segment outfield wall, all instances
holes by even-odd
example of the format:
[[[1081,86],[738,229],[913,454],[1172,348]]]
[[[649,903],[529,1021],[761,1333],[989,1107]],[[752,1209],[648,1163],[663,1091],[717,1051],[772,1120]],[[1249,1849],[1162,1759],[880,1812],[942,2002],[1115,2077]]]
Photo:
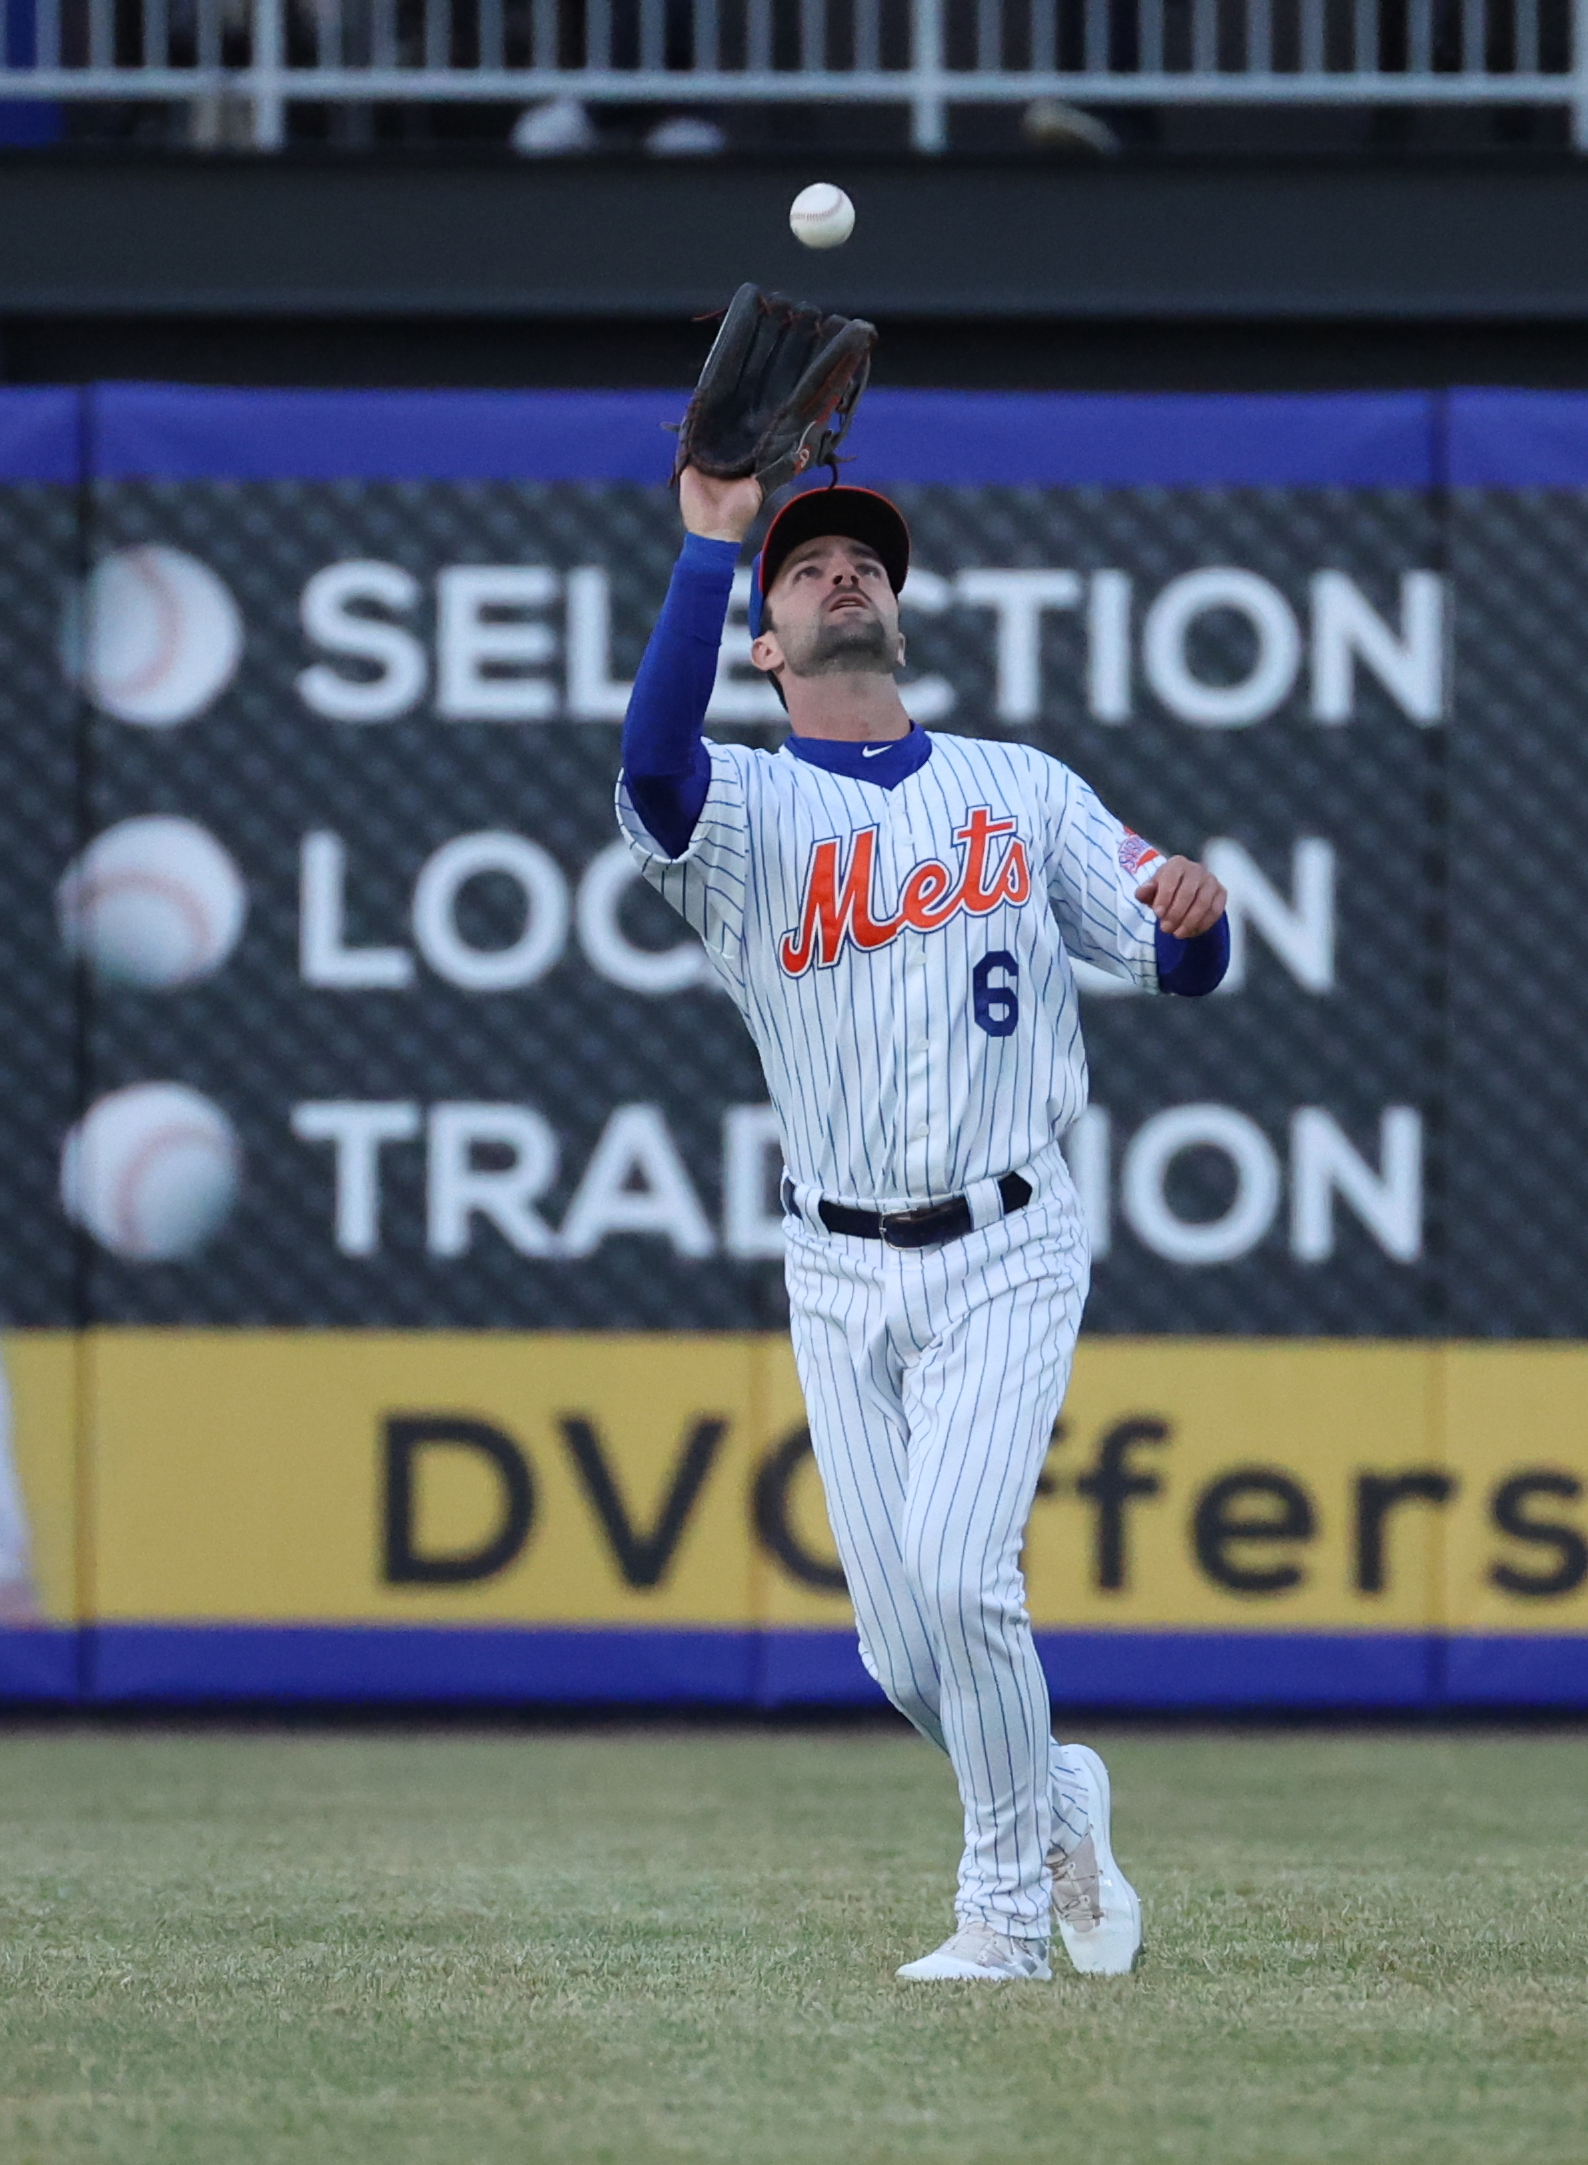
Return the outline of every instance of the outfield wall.
[[[0,1628],[0,1691],[14,1697],[841,1702],[865,1698],[783,1333],[773,1139],[754,1052],[689,939],[632,877],[610,821],[618,720],[675,545],[663,395],[238,393],[124,386],[0,394],[0,757],[6,764],[3,1207],[0,1310],[40,1619]],[[1234,983],[1209,1003],[1151,1002],[1094,977],[1083,987],[1094,1109],[1067,1141],[1097,1252],[1088,1329],[1031,1528],[1030,1601],[1058,1697],[1122,1705],[1588,1703],[1588,1232],[1584,1223],[1583,1000],[1566,896],[1588,796],[1588,400],[1562,395],[1126,398],[874,393],[849,474],[897,493],[916,531],[909,703],[922,721],[1036,743],[1080,767],[1132,826],[1216,862],[1235,903]],[[771,745],[776,725],[734,613],[713,726]]]

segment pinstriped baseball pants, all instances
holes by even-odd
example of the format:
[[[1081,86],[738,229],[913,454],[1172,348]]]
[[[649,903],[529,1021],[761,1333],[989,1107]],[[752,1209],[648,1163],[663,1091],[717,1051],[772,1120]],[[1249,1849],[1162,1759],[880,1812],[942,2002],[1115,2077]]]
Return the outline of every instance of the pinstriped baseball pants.
[[[793,1344],[831,1526],[856,1612],[862,1659],[894,1705],[951,1759],[964,1811],[964,1841],[955,1911],[1019,1938],[1049,1937],[1049,1842],[1068,1852],[1085,1834],[1084,1786],[1052,1739],[1050,1701],[1026,1612],[1020,1554],[1036,1485],[1066,1388],[1090,1270],[1086,1236],[1067,1170],[1056,1148],[1026,1173],[1037,1191],[1025,1209],[935,1250],[906,1251],[785,1219]]]

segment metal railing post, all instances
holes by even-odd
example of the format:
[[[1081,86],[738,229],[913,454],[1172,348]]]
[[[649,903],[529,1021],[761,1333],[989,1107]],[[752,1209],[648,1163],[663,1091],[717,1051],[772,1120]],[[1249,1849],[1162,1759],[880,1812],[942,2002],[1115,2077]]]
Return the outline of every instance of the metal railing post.
[[[937,154],[947,146],[946,105],[942,85],[944,48],[942,0],[912,0],[912,143],[918,151]],[[1578,0],[1579,6],[1588,5],[1588,0]]]
[[[285,139],[284,50],[284,16],[282,0],[252,0],[252,45],[253,147],[262,152],[282,149]]]

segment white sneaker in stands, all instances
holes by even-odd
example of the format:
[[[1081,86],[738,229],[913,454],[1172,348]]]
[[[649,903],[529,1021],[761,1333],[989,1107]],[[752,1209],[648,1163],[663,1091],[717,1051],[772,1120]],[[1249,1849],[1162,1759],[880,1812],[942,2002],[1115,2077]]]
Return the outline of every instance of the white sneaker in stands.
[[[1085,1771],[1091,1788],[1089,1829],[1078,1848],[1067,1857],[1051,1852],[1054,1912],[1063,1942],[1075,1970],[1086,1975],[1126,1975],[1133,1969],[1142,1945],[1141,1907],[1135,1891],[1119,1869],[1110,1845],[1111,1791],[1106,1765],[1096,1752],[1085,1746],[1069,1745],[1064,1749]]]
[[[1046,1959],[1046,1943],[1013,1939],[980,1922],[963,1924],[950,1939],[932,1953],[899,1968],[895,1975],[903,1981],[1050,1981],[1052,1972]]]

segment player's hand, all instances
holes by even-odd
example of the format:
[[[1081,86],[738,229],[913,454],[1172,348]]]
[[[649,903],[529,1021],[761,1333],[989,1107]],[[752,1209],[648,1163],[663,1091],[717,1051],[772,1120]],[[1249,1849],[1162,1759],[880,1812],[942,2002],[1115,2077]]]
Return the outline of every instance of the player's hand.
[[[693,467],[685,467],[679,476],[679,502],[686,530],[705,538],[741,542],[762,506],[762,489],[753,477],[730,481],[715,480]]]
[[[1152,909],[1164,932],[1182,939],[1191,939],[1211,929],[1228,906],[1226,890],[1207,868],[1181,855],[1168,859],[1150,879],[1136,890],[1136,899]]]

